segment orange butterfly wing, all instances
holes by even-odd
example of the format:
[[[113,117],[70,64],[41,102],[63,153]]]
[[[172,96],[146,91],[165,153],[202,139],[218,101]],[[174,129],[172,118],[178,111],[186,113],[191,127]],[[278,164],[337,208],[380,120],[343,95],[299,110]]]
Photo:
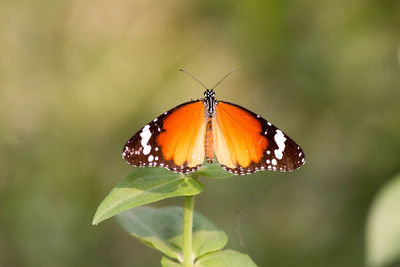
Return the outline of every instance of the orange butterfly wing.
[[[173,160],[175,165],[180,166],[196,167],[204,162],[205,152],[204,144],[205,136],[205,129],[204,104],[200,101],[182,106],[169,115],[163,122],[163,132],[158,136],[157,141],[166,160]]]
[[[205,155],[205,148],[204,148],[206,125],[204,114],[204,105],[202,101],[197,100],[182,104],[168,111],[156,118],[145,126],[128,140],[124,147],[122,155],[129,164],[140,167],[149,166],[155,166],[164,167],[172,171],[184,173],[195,171],[203,164]]]
[[[298,168],[305,163],[304,153],[297,144],[280,130],[270,123],[252,112],[240,106],[225,102],[219,101],[216,107],[216,115],[213,121],[213,125],[215,148],[215,153],[217,160],[222,167],[235,174],[246,174],[265,169],[283,171],[290,171]]]

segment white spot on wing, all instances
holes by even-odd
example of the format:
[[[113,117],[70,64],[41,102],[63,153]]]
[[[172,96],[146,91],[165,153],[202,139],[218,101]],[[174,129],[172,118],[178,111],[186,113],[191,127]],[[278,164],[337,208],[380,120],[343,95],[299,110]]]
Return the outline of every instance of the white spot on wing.
[[[275,156],[277,159],[282,159],[283,155],[283,152],[285,148],[285,141],[287,140],[282,131],[278,130],[276,130],[276,135],[275,133],[274,139],[277,145],[278,145],[278,149],[276,149],[274,150]]]
[[[277,165],[277,163],[276,159],[272,159],[272,163],[273,165]]]
[[[283,155],[282,151],[278,150],[275,150],[274,153],[275,153],[275,157],[279,159],[282,159]]]
[[[152,121],[155,122],[159,119],[156,118]]]
[[[154,158],[153,155],[151,155],[148,157],[148,161],[151,162],[152,162]]]
[[[143,153],[144,155],[148,155],[149,154],[151,150],[151,146],[147,144],[152,135],[149,128],[151,127],[148,125],[146,125],[142,130],[142,131],[140,135],[142,139],[141,141],[141,145],[143,148]]]

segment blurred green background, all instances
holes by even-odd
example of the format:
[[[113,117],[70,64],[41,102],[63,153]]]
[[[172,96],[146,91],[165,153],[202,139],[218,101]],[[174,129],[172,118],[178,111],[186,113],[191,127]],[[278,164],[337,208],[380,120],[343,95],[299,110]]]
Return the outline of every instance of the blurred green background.
[[[307,156],[306,165],[294,173],[265,172],[222,180],[202,179],[206,190],[196,199],[196,208],[228,233],[230,247],[249,254],[259,266],[363,266],[365,255],[365,222],[373,198],[379,187],[400,170],[400,0],[304,1],[259,0],[253,1],[154,1],[96,1],[2,0],[0,4],[0,266],[159,266],[161,254],[146,247],[123,232],[113,218],[93,227],[91,221],[97,206],[114,186],[133,169],[120,158],[122,147],[127,139],[149,121],[170,108],[203,94],[201,86],[177,70],[185,67],[210,87],[233,67],[240,69],[216,89],[217,98],[239,104],[261,115],[282,129],[302,146]],[[158,203],[183,205],[183,198],[178,198]]]

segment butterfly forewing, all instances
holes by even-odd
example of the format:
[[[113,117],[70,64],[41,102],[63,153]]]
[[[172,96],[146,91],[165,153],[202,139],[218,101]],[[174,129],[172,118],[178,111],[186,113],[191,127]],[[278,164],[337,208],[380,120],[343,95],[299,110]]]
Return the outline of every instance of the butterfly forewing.
[[[196,171],[203,163],[205,151],[204,150],[205,125],[204,110],[204,105],[200,99],[182,104],[164,113],[146,125],[138,132],[130,138],[124,146],[122,156],[129,164],[140,167],[149,166],[153,166],[164,167],[172,171],[184,173]]]
[[[216,107],[216,115],[213,121],[215,146],[215,154],[220,165],[228,171],[237,174],[247,174],[262,170],[293,171],[305,163],[305,155],[301,148],[289,137],[276,127],[256,114],[240,106],[226,102],[219,101]]]

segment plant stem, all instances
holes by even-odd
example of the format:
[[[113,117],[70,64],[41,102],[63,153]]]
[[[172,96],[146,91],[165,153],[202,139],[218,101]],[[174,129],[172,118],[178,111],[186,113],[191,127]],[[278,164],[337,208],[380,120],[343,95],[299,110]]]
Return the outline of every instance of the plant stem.
[[[193,222],[194,200],[194,196],[186,196],[184,202],[183,226],[183,266],[186,267],[193,267],[193,261],[194,261],[192,253],[192,234]]]

